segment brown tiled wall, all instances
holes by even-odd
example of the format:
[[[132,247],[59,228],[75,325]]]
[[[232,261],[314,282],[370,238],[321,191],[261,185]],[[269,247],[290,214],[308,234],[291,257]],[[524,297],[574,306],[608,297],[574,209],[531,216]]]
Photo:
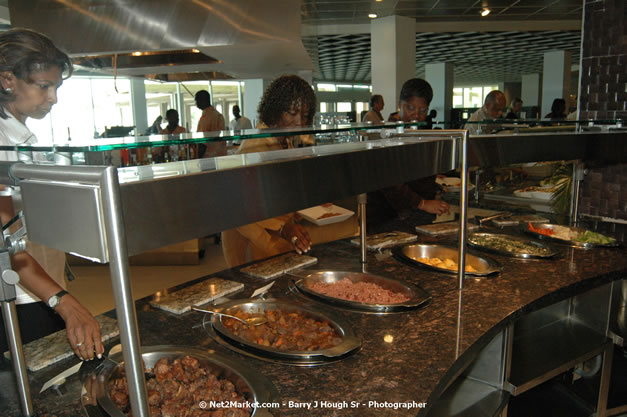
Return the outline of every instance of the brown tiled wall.
[[[625,0],[585,0],[584,15],[582,62],[582,71],[580,105],[580,119],[622,119],[627,121],[627,30],[626,16],[627,9]]]
[[[627,219],[627,164],[619,164],[602,167],[591,168],[585,178],[580,199],[580,212],[593,215],[616,218]]]
[[[584,11],[581,93],[580,99],[581,119],[622,119],[627,123],[627,25],[625,0],[586,0]],[[623,219],[627,219],[627,164],[590,168],[584,180],[580,203],[580,213]]]

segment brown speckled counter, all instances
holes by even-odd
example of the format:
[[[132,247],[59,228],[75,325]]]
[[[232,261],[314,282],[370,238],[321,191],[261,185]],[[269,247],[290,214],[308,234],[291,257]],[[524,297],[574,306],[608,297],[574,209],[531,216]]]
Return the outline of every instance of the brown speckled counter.
[[[424,415],[426,410],[377,408],[367,406],[369,401],[408,404],[426,402],[428,407],[439,397],[447,383],[472,361],[481,348],[503,327],[525,314],[609,282],[627,277],[627,252],[626,248],[583,250],[559,246],[562,254],[558,259],[543,261],[526,261],[490,255],[501,263],[505,269],[500,275],[479,280],[467,279],[462,299],[456,289],[456,277],[407,265],[392,257],[377,260],[374,253],[368,253],[368,270],[373,273],[404,280],[421,286],[433,296],[432,302],[425,308],[405,313],[380,316],[337,310],[333,311],[350,323],[363,342],[362,348],[358,353],[339,362],[313,368],[302,368],[265,362],[235,354],[212,341],[202,328],[192,328],[201,322],[201,314],[190,312],[179,316],[151,308],[147,299],[137,303],[138,318],[143,345],[174,344],[209,348],[246,363],[268,377],[275,385],[285,406],[281,408],[283,416],[407,416]],[[68,359],[46,371],[30,374],[36,407],[40,412],[63,416],[78,415],[80,385],[76,376],[66,384],[67,394],[60,396],[51,389],[41,395],[36,394],[45,380],[74,363]],[[313,248],[310,255],[319,259],[316,269],[360,270],[359,249],[345,240]],[[246,296],[267,281],[246,276],[235,270],[219,272],[219,277],[249,284],[238,296]],[[271,291],[271,295],[290,298],[300,303],[304,300],[287,292],[287,277],[280,277]],[[0,402],[7,416],[19,416],[19,406],[5,397]],[[307,411],[288,406],[289,401],[312,403],[318,400],[318,407]],[[321,401],[335,403],[336,408],[320,408]],[[459,307],[463,310],[461,324],[457,320]],[[391,344],[384,341],[385,335],[394,337]],[[419,241],[433,242],[433,238],[419,237]],[[410,232],[413,225],[406,225],[404,230]],[[359,407],[351,407],[351,402],[359,403]],[[402,230],[396,225],[392,230]]]

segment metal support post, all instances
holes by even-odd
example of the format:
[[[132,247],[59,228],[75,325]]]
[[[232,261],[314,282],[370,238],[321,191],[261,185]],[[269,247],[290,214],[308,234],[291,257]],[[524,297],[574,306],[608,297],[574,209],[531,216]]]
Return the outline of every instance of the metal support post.
[[[101,185],[102,189],[103,208],[106,230],[113,290],[120,333],[123,350],[124,363],[133,414],[140,417],[150,417],[147,400],[147,396],[141,350],[135,306],[130,283],[127,247],[119,185],[116,167],[107,167],[104,171]]]
[[[458,263],[458,289],[462,291],[465,272],[465,264],[466,244],[467,228],[468,186],[468,178],[469,174],[468,169],[468,160],[467,156],[468,146],[468,130],[465,130],[459,144],[460,148],[461,162],[461,181],[460,204],[460,217],[459,240]]]
[[[367,235],[366,226],[366,211],[367,195],[368,194],[364,193],[357,196],[359,208],[360,220],[360,244],[361,254],[360,261],[362,264],[366,264],[367,252],[367,246],[366,233]]]
[[[2,311],[7,341],[16,378],[19,399],[21,408],[24,416],[34,416],[35,412],[32,401],[26,366],[25,357],[23,351],[22,342],[15,302],[16,294],[15,286],[19,281],[19,276],[11,267],[10,254],[23,250],[25,246],[21,238],[26,231],[23,227],[16,233],[17,237],[14,241],[12,236],[7,236],[5,241],[4,232],[0,233],[2,240],[0,243],[0,299],[2,306]],[[15,246],[10,243],[8,247],[6,242],[15,242]]]
[[[571,226],[578,224],[579,200],[581,187],[584,177],[584,164],[580,161],[573,161],[572,187],[572,191],[570,209],[570,222]]]

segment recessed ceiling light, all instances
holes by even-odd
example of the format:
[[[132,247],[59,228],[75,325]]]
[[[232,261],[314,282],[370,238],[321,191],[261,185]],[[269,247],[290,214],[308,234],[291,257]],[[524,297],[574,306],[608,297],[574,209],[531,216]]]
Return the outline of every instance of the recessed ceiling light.
[[[485,17],[486,16],[490,14],[491,10],[486,8],[484,9],[480,12],[481,16]]]
[[[375,13],[371,13],[367,15],[369,16],[368,17],[372,19],[377,18],[377,14]]]
[[[376,2],[383,2],[383,0],[376,0]]]

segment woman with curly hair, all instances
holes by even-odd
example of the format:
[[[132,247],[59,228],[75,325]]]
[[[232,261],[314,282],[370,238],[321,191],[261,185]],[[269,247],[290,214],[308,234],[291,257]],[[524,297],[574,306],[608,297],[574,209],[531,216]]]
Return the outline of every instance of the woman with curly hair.
[[[311,246],[311,239],[306,229],[295,221],[294,214],[292,213],[222,232],[222,243],[224,255],[228,265],[233,267],[249,261],[255,261],[293,250],[299,253],[307,252]],[[311,125],[316,108],[316,98],[312,87],[303,79],[294,75],[284,75],[274,80],[265,91],[258,107],[259,123],[256,128],[262,129],[269,128],[274,129],[303,127]],[[249,139],[242,141],[238,153],[248,153],[295,148],[300,137],[286,137],[282,136],[258,139]]]

